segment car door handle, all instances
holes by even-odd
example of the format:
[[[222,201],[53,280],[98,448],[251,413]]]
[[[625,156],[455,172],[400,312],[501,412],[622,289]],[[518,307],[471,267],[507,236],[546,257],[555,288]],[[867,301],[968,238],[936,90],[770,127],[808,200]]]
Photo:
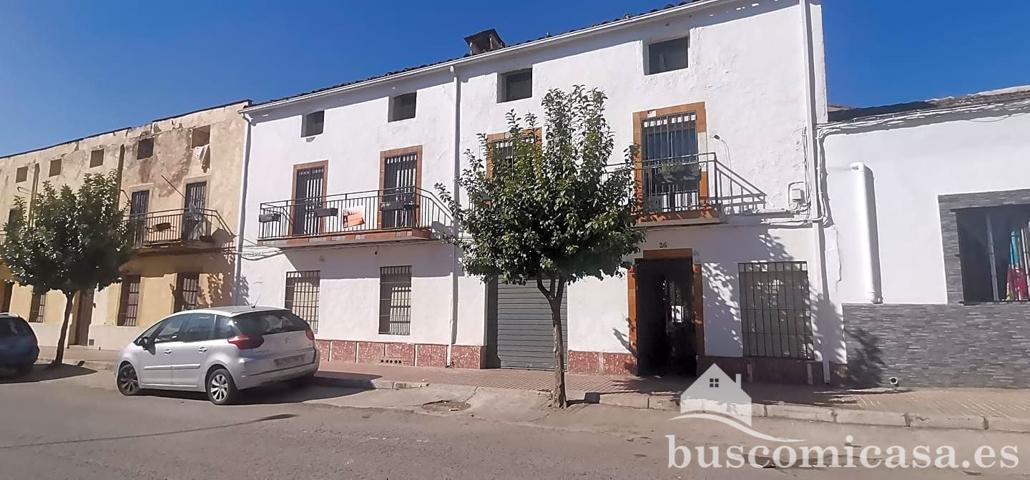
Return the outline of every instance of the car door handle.
[[[172,350],[170,349],[165,349],[163,352],[166,354],[171,354],[172,352]]]
[[[198,347],[198,351],[201,352],[206,352],[208,350],[207,347]]]

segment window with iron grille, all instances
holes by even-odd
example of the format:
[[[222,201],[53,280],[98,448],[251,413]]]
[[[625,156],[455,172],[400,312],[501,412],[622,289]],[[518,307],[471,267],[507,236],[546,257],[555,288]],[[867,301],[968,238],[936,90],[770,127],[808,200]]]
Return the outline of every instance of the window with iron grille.
[[[379,334],[408,335],[410,331],[411,285],[411,266],[390,266],[380,268],[380,313]]]
[[[90,161],[89,166],[92,168],[102,166],[104,162],[104,149],[100,149],[92,150],[90,153]]]
[[[695,113],[689,112],[643,119],[641,127],[641,147],[643,191],[645,206],[649,211],[658,212],[680,211],[695,208],[701,203],[701,173],[702,167],[697,156],[698,148]]]
[[[177,278],[174,312],[196,309],[198,305],[199,291],[199,273],[178,273]]]
[[[119,309],[117,321],[117,326],[137,326],[137,321],[140,291],[140,275],[127,275],[123,277],[121,284],[121,292]]]
[[[784,261],[780,262],[755,262],[739,264],[740,304],[743,327],[744,355],[751,357],[768,357],[802,359],[814,359],[814,349],[810,310],[810,291],[806,261]]]
[[[991,302],[1030,302],[1030,229],[1030,204],[959,209],[955,211],[957,224],[960,267],[964,303]]]
[[[31,304],[30,306],[29,321],[37,323],[42,323],[45,319],[45,308],[46,294],[37,294],[33,293]]]
[[[284,307],[310,324],[314,332],[318,332],[320,275],[320,271],[296,271],[286,273],[285,298],[285,303]]]
[[[493,169],[494,170],[509,168],[514,165],[515,155],[515,148],[514,141],[510,139],[501,139],[489,143],[488,148],[489,159]]]
[[[386,158],[383,161],[383,196],[381,208],[382,212],[382,228],[408,228],[414,226],[417,205],[415,193],[418,163],[418,156],[415,152]]]

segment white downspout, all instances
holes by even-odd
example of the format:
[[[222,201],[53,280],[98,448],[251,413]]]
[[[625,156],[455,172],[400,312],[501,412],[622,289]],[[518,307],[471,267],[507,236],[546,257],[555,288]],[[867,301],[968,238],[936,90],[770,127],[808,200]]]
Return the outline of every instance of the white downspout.
[[[244,146],[244,152],[241,176],[240,196],[238,206],[238,220],[236,236],[234,276],[233,281],[233,303],[239,306],[243,300],[241,296],[242,264],[243,259],[242,255],[244,244],[244,233],[246,214],[246,204],[248,181],[250,153],[251,149],[251,120],[247,114],[242,115],[247,124],[245,133]]]
[[[457,69],[452,65],[449,69],[453,76],[454,91],[453,158],[453,176],[452,191],[455,202],[459,202],[460,159],[460,116],[461,84]],[[458,273],[461,267],[459,257],[459,249],[458,245],[452,245],[452,276],[451,315],[449,329],[448,343],[446,355],[446,367],[453,367],[452,357],[454,344],[456,344],[459,295],[459,282]],[[454,223],[451,234],[456,237],[460,232],[457,223],[452,219]]]
[[[801,30],[803,42],[803,50],[804,80],[803,84],[805,103],[805,155],[812,160],[812,166],[806,174],[810,176],[811,193],[809,192],[811,226],[815,255],[813,255],[816,290],[816,318],[825,317],[825,312],[821,311],[828,307],[825,267],[825,241],[822,222],[822,210],[820,188],[820,164],[817,152],[816,138],[817,112],[813,42],[813,27],[810,9],[810,0],[800,0],[799,5],[801,12]],[[821,351],[824,384],[830,382],[830,372],[829,357],[822,348]]]
[[[863,162],[855,162],[850,164],[854,181],[853,187],[856,192],[856,208],[861,220],[858,224],[858,235],[862,246],[860,254],[863,269],[866,300],[870,303],[877,304],[882,303],[879,276],[879,261],[874,254],[877,250],[873,234],[876,220],[874,202],[875,197],[870,180],[870,171]]]

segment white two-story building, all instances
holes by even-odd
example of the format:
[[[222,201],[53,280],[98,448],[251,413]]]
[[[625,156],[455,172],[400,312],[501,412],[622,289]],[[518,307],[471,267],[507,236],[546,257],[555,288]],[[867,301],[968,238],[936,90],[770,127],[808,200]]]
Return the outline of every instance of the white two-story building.
[[[639,220],[647,238],[620,277],[579,281],[569,288],[565,308],[571,373],[694,373],[714,362],[744,378],[813,383],[829,379],[845,358],[840,309],[827,301],[822,256],[821,203],[814,163],[815,125],[825,121],[826,102],[820,2],[809,0],[700,0],[509,46],[492,30],[465,38],[470,50],[458,58],[245,107],[249,130],[240,292],[250,303],[286,306],[315,325],[323,355],[334,360],[467,368],[550,368],[552,360],[549,310],[535,286],[507,285],[463,274],[458,250],[438,237],[453,227],[448,213],[436,197],[435,183],[453,189],[468,150],[480,150],[479,134],[503,143],[507,112],[542,115],[541,100],[548,89],[568,89],[578,84],[599,88],[608,95],[606,115],[615,132],[616,151],[639,144],[636,173],[646,212]]]

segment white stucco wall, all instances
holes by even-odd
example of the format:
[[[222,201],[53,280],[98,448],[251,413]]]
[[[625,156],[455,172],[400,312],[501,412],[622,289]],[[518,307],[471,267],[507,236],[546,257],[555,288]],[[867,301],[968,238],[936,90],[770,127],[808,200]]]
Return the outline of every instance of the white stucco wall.
[[[322,275],[319,338],[446,343],[452,288],[450,247],[432,244],[370,247],[318,248],[281,254],[256,247],[259,203],[290,198],[294,165],[328,159],[327,190],[329,194],[378,188],[379,151],[423,145],[422,188],[431,190],[436,181],[452,186],[455,154],[480,148],[478,135],[507,131],[506,112],[542,114],[540,102],[549,88],[567,89],[577,84],[600,88],[608,95],[606,115],[615,132],[616,159],[633,140],[632,113],[699,102],[706,104],[707,132],[700,140],[702,151],[716,152],[723,167],[750,183],[764,198],[766,211],[789,208],[789,185],[803,184],[805,178],[804,135],[806,120],[802,21],[798,1],[762,0],[730,3],[692,15],[670,15],[633,26],[457,66],[460,87],[459,148],[454,150],[454,76],[444,71],[307,100],[253,114],[249,183],[246,203],[245,254],[242,269],[251,302],[282,306],[286,270],[321,269]],[[660,240],[672,248],[694,248],[713,282],[705,282],[706,340],[711,355],[740,356],[739,315],[734,316],[733,292],[737,262],[770,258],[811,259],[810,230],[796,227],[686,226],[650,232],[646,249],[656,248]],[[625,278],[583,281],[569,289],[570,350],[626,352],[616,333],[626,334],[627,298]],[[412,336],[405,338],[378,335],[378,265],[413,264]],[[485,288],[476,278],[459,277],[457,344],[483,345]],[[685,35],[690,36],[689,68],[652,75],[644,75],[646,44]],[[533,67],[533,97],[511,102],[497,103],[498,73]],[[418,90],[416,119],[387,123],[389,96]],[[825,104],[820,7],[813,4],[816,65],[815,86],[819,111]],[[308,140],[300,137],[301,114],[325,109],[325,132]],[[783,252],[771,253],[761,237],[784,243]],[[718,278],[716,268],[732,273]],[[273,256],[258,260],[259,253]]]
[[[965,114],[957,113],[920,120],[915,119],[895,121],[890,124],[830,134],[824,140],[828,188],[833,226],[828,232],[828,266],[831,296],[836,303],[860,303],[865,301],[858,224],[862,219],[858,212],[855,186],[849,164],[862,161],[873,174],[883,302],[898,304],[924,303],[942,304],[947,302],[941,227],[938,200],[940,195],[1030,188],[1030,142],[1026,141],[1030,127],[1030,106],[1021,112]]]

